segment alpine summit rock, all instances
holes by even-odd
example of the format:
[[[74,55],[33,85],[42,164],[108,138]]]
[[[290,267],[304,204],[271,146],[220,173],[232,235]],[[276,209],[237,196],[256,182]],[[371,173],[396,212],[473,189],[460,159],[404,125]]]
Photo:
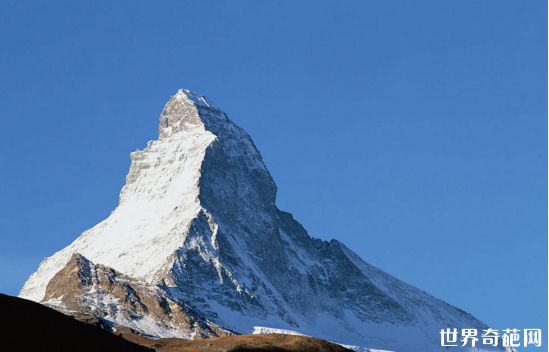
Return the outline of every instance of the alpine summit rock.
[[[83,233],[70,245],[42,261],[37,271],[29,277],[19,296],[43,303],[68,314],[92,319],[113,330],[129,328],[147,336],[194,338],[266,331],[270,328],[286,329],[341,343],[402,351],[438,351],[440,328],[484,328],[484,324],[467,313],[406,284],[365,262],[342,243],[334,240],[328,242],[310,237],[305,229],[289,213],[279,210],[275,204],[277,188],[250,136],[208,100],[187,90],[179,90],[166,104],[160,116],[158,140],[149,142],[144,150],[131,153],[131,165],[116,208],[105,220]]]

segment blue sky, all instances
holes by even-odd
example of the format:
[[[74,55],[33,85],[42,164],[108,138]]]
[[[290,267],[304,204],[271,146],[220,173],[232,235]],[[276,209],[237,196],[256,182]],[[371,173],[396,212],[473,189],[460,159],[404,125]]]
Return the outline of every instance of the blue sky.
[[[207,95],[252,135],[278,185],[278,207],[292,212],[314,237],[340,239],[369,262],[473,314],[495,328],[547,326],[547,3],[543,1],[229,1],[89,2],[59,1],[31,3],[7,0],[0,3],[0,136],[0,291],[15,295],[42,258],[70,243],[80,233],[106,217],[115,205],[129,165],[129,153],[156,138],[157,118],[165,101],[181,86]]]

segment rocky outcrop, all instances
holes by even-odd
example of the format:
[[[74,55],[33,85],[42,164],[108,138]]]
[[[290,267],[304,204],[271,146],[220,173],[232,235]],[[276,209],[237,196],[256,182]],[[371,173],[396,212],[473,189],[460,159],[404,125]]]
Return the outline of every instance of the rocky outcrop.
[[[64,268],[57,273],[48,283],[43,303],[59,309],[81,320],[99,325],[112,331],[122,331],[127,328],[131,328],[138,332],[156,337],[163,336],[176,336],[189,339],[231,335],[231,333],[210,322],[183,302],[175,300],[167,295],[161,288],[149,285],[129,277],[103,265],[95,265],[80,254],[75,253]]]

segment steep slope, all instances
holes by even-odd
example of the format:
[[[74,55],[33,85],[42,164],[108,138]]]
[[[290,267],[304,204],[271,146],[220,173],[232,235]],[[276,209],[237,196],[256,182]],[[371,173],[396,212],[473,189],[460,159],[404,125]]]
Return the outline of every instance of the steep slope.
[[[468,314],[400,281],[368,264],[338,241],[327,242],[312,238],[292,216],[275,207],[276,186],[251,138],[221,111],[202,96],[181,89],[168,101],[160,116],[159,139],[148,143],[146,149],[131,153],[132,163],[117,207],[108,218],[81,235],[69,246],[43,261],[21,290],[20,296],[55,306],[59,309],[85,309],[97,300],[97,291],[77,287],[72,295],[63,295],[60,289],[54,297],[49,294],[51,280],[69,264],[75,253],[100,266],[102,271],[113,270],[119,277],[139,283],[140,291],[159,296],[180,308],[187,320],[201,323],[199,331],[176,319],[166,326],[162,317],[154,309],[132,315],[132,307],[118,302],[94,306],[94,314],[119,325],[128,325],[128,316],[133,319],[132,326],[142,333],[157,336],[214,336],[225,331],[248,333],[257,325],[296,330],[308,335],[350,344],[407,351],[438,350],[440,328],[453,327],[481,328],[485,325]],[[112,314],[109,309],[113,306],[124,315]]]
[[[183,302],[175,301],[168,295],[161,288],[143,283],[102,265],[92,263],[80,254],[75,253],[64,268],[55,274],[46,287],[46,292],[42,302],[47,305],[55,307],[70,315],[75,312],[86,317],[91,316],[99,319],[103,327],[114,332],[129,328],[156,337],[176,337],[189,339],[231,335],[228,331],[222,329],[205,319],[197,312]]]
[[[44,306],[31,301],[0,294],[0,309],[4,323],[0,342],[3,350],[16,351],[25,351],[92,352],[108,351],[129,352],[152,352],[153,350],[131,342],[95,326],[81,322]]]

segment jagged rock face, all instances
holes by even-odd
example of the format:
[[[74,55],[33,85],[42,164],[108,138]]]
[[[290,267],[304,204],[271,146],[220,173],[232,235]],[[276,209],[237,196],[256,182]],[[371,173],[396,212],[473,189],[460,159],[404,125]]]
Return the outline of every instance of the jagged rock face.
[[[327,242],[312,238],[292,216],[275,207],[276,186],[251,138],[221,111],[202,96],[180,90],[167,103],[160,116],[159,139],[148,143],[146,149],[131,153],[132,164],[120,196],[120,203],[107,219],[85,232],[69,246],[43,261],[21,290],[20,296],[49,304],[59,309],[85,311],[120,325],[128,325],[143,333],[156,336],[179,335],[199,337],[223,334],[225,330],[248,333],[257,325],[284,328],[335,341],[373,347],[411,351],[438,350],[440,328],[450,327],[482,328],[483,324],[470,315],[402,282],[369,265],[338,241]],[[94,287],[99,287],[117,300],[98,302],[99,293]],[[83,263],[95,262],[91,271]],[[81,264],[75,272],[75,261]]]
[[[145,284],[118,272],[111,268],[99,264],[95,264],[79,254],[75,253],[63,269],[58,272],[49,282],[42,302],[53,307],[61,307],[65,313],[70,314],[77,311],[76,317],[82,316],[85,321],[87,316],[100,319],[105,324],[98,324],[113,330],[119,330],[123,328],[130,328],[142,332],[148,332],[151,336],[162,337],[177,337],[189,339],[233,335],[231,333],[210,322],[183,302],[174,300],[159,287]]]

